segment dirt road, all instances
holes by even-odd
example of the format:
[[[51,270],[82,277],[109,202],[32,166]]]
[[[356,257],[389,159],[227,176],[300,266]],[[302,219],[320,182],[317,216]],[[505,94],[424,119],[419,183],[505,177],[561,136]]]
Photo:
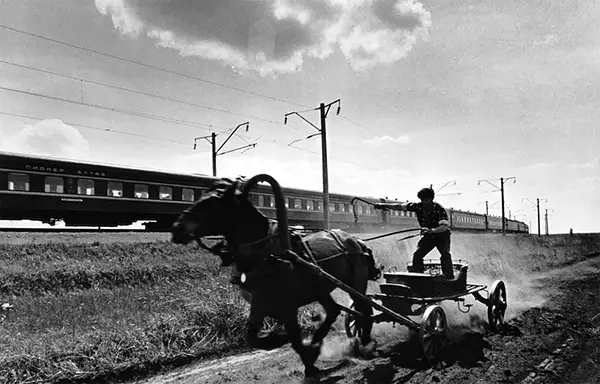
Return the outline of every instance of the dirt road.
[[[581,262],[532,277],[527,289],[508,297],[510,307],[516,308],[503,334],[486,333],[484,307],[476,302],[469,314],[458,313],[454,304],[445,307],[451,328],[448,346],[435,364],[428,364],[417,357],[418,346],[403,326],[393,327],[389,324],[379,324],[374,327],[374,336],[378,343],[377,356],[370,360],[357,359],[349,355],[349,341],[343,334],[333,334],[327,339],[317,366],[324,371],[319,383],[517,383],[530,384],[553,383],[600,383],[600,257]],[[303,368],[296,354],[288,346],[277,350],[266,352],[260,351],[183,368],[142,382],[146,384],[169,383],[204,383],[209,384],[236,383],[303,383]]]

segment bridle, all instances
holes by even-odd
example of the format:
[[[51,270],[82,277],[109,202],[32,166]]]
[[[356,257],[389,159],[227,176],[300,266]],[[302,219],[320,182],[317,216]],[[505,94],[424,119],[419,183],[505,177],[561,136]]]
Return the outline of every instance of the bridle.
[[[203,240],[203,237],[194,233],[189,236],[198,243],[201,248],[219,256],[223,256],[220,251],[224,245],[224,241],[221,241],[211,247],[206,244]],[[242,243],[239,244],[239,248],[237,251],[244,254],[250,253],[252,247],[270,240],[278,236],[278,232],[276,232],[260,239],[252,242]],[[181,212],[183,216],[187,215],[194,219],[195,221],[200,222],[200,218],[197,214],[193,212],[193,209],[186,209]]]

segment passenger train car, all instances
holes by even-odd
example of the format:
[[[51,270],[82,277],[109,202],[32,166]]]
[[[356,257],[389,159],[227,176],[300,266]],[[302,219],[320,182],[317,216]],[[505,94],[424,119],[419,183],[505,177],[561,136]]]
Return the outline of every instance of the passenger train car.
[[[201,197],[217,178],[205,175],[179,174],[63,160],[59,159],[0,152],[0,220],[36,220],[52,224],[63,220],[66,226],[113,226],[128,225],[138,221],[148,221],[146,228],[150,230],[160,230],[169,229],[182,210]],[[331,193],[330,198],[330,215],[331,227],[349,230],[362,230],[392,228],[412,228],[418,226],[413,212],[377,211],[368,204],[357,202],[355,217],[351,200],[354,196]],[[283,188],[290,225],[299,225],[310,228],[323,228],[323,205],[321,192],[292,188]],[[452,209],[448,209],[451,228],[460,230],[501,231],[501,218]],[[275,218],[275,203],[269,187],[258,185],[250,196],[254,205],[268,217]],[[522,222],[507,219],[507,230],[513,232],[528,232],[528,227]],[[378,202],[391,202],[390,200],[367,197],[361,197],[367,201]]]

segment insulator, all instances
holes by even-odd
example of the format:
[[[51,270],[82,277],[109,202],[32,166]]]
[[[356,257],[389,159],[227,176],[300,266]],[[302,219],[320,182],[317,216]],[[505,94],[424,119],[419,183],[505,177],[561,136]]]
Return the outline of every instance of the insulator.
[[[284,125],[287,124],[287,116],[285,116],[284,121]]]

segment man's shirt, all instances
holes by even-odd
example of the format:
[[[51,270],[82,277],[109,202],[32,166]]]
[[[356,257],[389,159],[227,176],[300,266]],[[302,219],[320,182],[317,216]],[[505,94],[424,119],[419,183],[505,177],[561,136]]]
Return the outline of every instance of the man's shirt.
[[[431,203],[433,204],[430,210],[425,209],[424,204],[420,202],[416,203],[410,203],[406,204],[407,210],[415,212],[420,226],[428,228],[435,228],[442,224],[449,225],[448,219],[448,215],[445,209],[439,204],[435,202]]]

